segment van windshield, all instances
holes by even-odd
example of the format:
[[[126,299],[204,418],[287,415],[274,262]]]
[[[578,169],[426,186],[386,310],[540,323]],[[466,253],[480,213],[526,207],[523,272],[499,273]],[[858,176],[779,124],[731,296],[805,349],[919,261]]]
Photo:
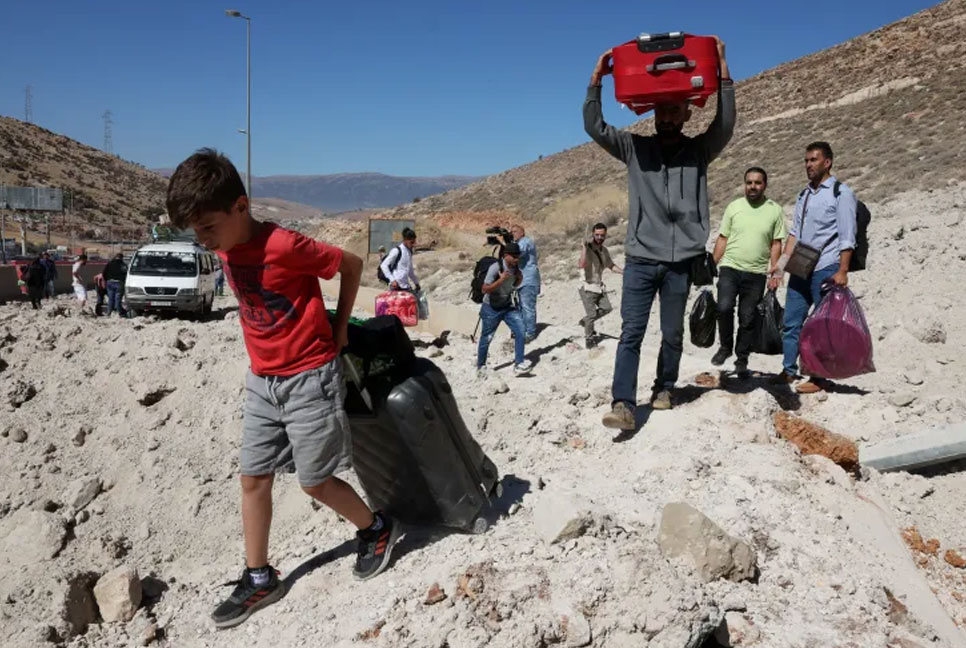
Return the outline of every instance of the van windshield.
[[[197,254],[190,252],[156,251],[138,251],[132,261],[128,273],[134,275],[192,277],[198,276]]]

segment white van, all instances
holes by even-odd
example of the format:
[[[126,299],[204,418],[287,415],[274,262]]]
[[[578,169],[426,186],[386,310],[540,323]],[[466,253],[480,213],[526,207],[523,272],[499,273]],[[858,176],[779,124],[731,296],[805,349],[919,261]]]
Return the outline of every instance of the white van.
[[[128,267],[125,294],[128,309],[135,315],[145,311],[175,311],[206,315],[210,312],[214,298],[215,274],[219,261],[213,253],[198,243],[185,241],[153,243],[142,247],[134,254]]]

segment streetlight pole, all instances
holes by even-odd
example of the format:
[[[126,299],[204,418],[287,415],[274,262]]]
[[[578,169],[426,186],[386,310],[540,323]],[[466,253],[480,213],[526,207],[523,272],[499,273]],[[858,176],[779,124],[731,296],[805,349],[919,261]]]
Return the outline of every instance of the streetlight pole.
[[[246,21],[246,78],[247,88],[246,95],[247,105],[246,128],[243,132],[246,134],[247,144],[246,171],[246,187],[249,199],[252,200],[251,167],[251,18],[236,10],[226,10],[226,16],[241,18]]]

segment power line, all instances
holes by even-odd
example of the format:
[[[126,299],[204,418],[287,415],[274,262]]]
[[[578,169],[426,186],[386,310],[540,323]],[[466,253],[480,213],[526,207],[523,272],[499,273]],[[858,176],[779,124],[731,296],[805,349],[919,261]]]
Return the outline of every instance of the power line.
[[[32,96],[32,86],[28,84],[25,88],[24,120],[26,123],[33,123]]]
[[[109,154],[113,154],[113,138],[112,134],[113,116],[111,110],[105,110],[102,116],[104,123],[104,135],[103,150]]]

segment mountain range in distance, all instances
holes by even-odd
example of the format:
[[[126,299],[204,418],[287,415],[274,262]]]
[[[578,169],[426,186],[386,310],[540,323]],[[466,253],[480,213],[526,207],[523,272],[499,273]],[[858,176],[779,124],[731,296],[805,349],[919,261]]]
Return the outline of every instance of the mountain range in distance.
[[[371,172],[321,175],[284,175],[253,177],[253,195],[257,198],[277,198],[314,207],[329,213],[391,207],[455,189],[479,180],[476,176],[403,177]],[[153,170],[169,178],[175,169],[166,168]]]

